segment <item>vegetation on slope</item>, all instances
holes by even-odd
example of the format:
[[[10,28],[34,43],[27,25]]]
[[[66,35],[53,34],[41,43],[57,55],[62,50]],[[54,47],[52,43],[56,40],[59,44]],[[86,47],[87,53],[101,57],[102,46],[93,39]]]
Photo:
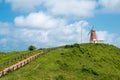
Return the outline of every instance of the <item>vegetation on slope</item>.
[[[11,72],[7,75],[1,78],[0,79],[1,80],[120,80],[120,49],[112,45],[104,44],[76,44],[72,45],[68,45],[61,47],[48,49],[44,49],[45,53],[45,54],[30,63],[17,71]]]
[[[7,53],[1,52],[0,55],[0,71],[7,67],[20,61],[32,55],[38,53],[36,52],[40,52],[37,50],[35,51],[26,51],[16,52],[18,51],[10,52],[5,52]]]

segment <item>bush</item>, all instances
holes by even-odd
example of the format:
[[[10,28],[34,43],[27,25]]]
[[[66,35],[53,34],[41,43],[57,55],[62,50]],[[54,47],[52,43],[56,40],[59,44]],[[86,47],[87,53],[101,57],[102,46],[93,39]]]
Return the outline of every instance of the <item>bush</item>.
[[[80,45],[76,43],[72,46],[79,48],[80,48]]]
[[[37,49],[36,48],[36,47],[32,45],[31,44],[28,48],[28,50],[32,51]]]
[[[98,76],[99,74],[91,68],[85,66],[82,68],[82,72],[90,73],[94,75]]]
[[[82,68],[82,72],[85,72],[90,73],[91,71],[92,70],[88,67],[85,66]]]
[[[55,76],[55,80],[65,80],[64,76],[60,75],[56,77]]]
[[[70,66],[65,62],[63,62],[59,60],[58,61],[57,59],[56,64],[58,64],[60,69],[64,70],[68,70],[66,69]]]
[[[64,49],[65,48],[73,48],[73,45],[65,45]]]

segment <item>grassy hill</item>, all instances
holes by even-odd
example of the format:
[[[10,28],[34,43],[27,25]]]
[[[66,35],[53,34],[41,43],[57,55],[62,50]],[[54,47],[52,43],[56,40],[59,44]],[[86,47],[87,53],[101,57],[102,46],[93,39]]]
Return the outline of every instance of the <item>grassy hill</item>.
[[[120,80],[120,49],[112,45],[104,44],[75,44],[73,45],[68,45],[60,47],[45,49],[41,49],[45,52],[42,56],[31,62],[25,66],[13,72],[11,72],[7,75],[1,78],[0,79],[1,80]]]
[[[40,52],[40,50],[35,50],[37,51],[22,51],[16,52],[18,51],[8,52],[4,53],[6,52],[0,52],[0,71],[4,69],[4,68],[16,63],[28,57],[37,53],[38,52]]]

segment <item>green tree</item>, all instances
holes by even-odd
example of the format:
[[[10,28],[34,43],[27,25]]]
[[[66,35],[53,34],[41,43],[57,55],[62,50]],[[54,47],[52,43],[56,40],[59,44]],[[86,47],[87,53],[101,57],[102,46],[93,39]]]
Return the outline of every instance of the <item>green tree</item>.
[[[32,51],[37,49],[36,48],[36,47],[32,45],[31,44],[28,48],[28,50]]]

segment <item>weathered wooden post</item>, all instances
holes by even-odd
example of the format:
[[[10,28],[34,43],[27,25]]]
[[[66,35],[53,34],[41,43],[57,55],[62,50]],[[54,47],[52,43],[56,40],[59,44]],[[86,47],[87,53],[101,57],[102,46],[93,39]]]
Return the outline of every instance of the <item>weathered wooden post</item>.
[[[6,75],[8,73],[9,69],[10,68],[6,68],[3,70],[3,74]]]
[[[3,71],[0,72],[0,77],[4,76],[3,75]]]

